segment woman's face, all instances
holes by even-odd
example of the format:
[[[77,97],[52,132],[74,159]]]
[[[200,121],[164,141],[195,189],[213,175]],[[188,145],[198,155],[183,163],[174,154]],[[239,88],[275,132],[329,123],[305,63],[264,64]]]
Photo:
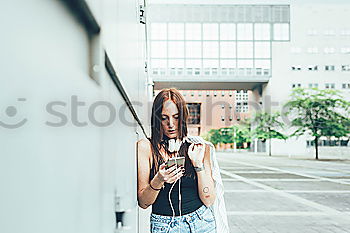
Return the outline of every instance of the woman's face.
[[[176,105],[172,100],[168,100],[163,103],[163,106],[161,118],[161,119],[163,130],[163,132],[167,137],[172,138],[177,138],[179,134],[178,129],[178,125],[179,113]]]

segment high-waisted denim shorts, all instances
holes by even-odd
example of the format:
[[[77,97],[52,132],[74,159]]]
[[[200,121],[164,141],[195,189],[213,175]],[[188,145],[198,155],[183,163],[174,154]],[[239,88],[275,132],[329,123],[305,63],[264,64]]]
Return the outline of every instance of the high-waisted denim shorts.
[[[212,211],[209,207],[203,205],[195,211],[181,216],[175,216],[174,218],[171,216],[166,216],[154,214],[152,213],[150,217],[150,229],[152,233],[164,232],[165,233],[216,233],[216,225],[214,215]]]

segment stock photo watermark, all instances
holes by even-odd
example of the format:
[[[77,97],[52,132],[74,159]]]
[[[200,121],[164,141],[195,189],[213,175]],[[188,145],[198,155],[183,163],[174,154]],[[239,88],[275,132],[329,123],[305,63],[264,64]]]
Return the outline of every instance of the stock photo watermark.
[[[45,118],[51,118],[42,124],[52,128],[64,127],[70,124],[76,127],[84,127],[91,125],[98,127],[107,127],[111,126],[117,121],[127,126],[133,127],[137,126],[137,123],[131,116],[129,108],[126,103],[120,104],[116,104],[111,102],[99,100],[89,104],[85,101],[79,100],[78,95],[72,95],[69,102],[60,100],[50,101],[46,104],[41,114],[45,114]],[[201,111],[200,115],[204,117],[204,124],[209,125],[213,124],[213,114],[216,107],[220,107],[224,105],[224,115],[240,116],[241,112],[237,112],[236,105],[238,102],[225,101],[221,100],[215,101],[209,100],[202,103],[207,111]],[[264,111],[271,113],[272,109],[280,108],[281,118],[283,122],[287,124],[291,121],[286,114],[287,108],[279,102],[272,100],[270,95],[263,97],[263,104],[253,101],[246,101],[249,111],[243,114],[253,115],[256,112]],[[22,119],[15,119],[22,106],[15,104],[18,106],[10,105],[4,108],[5,116],[0,119],[0,128],[11,129],[17,129],[23,127],[27,122],[32,120],[27,117],[25,112],[21,112]],[[147,102],[131,101],[133,107],[147,110],[144,116],[139,116],[141,119],[150,117],[153,103],[152,101]],[[27,98],[17,98],[17,101],[25,104]],[[226,126],[232,125],[225,122]],[[160,109],[163,106],[155,106]],[[150,124],[147,122],[141,122],[144,124]],[[82,109],[85,113],[81,113]],[[86,120],[79,120],[82,118]],[[160,118],[161,121],[161,116],[157,116]]]

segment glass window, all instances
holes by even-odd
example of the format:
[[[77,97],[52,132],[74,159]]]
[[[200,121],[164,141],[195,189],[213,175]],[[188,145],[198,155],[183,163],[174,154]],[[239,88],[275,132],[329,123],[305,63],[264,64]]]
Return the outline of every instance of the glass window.
[[[308,68],[309,71],[317,71],[318,70],[318,66],[316,65],[309,65]]]
[[[189,68],[201,68],[202,64],[201,60],[199,59],[187,59],[186,62],[186,67]]]
[[[236,112],[241,112],[242,106],[240,102],[238,102],[237,101],[236,106],[235,110],[236,108]]]
[[[221,74],[224,75],[235,75],[236,67],[236,60],[220,60]]]
[[[152,74],[155,75],[165,75],[165,71],[167,67],[167,60],[165,59],[152,59],[151,62]]]
[[[221,23],[223,24],[220,24],[220,40],[235,40],[236,38],[236,24],[225,23]]]
[[[204,59],[203,62],[203,68],[216,68],[220,67],[218,66],[219,64],[219,60],[215,60],[209,59],[211,60],[207,59]]]
[[[151,26],[151,39],[154,40],[167,40],[167,24],[165,23],[152,23]]]
[[[187,106],[189,111],[188,120],[188,124],[200,124],[200,103],[188,103]]]
[[[184,40],[184,23],[169,23],[168,26],[168,39],[171,40]]]
[[[289,24],[283,23],[278,23],[274,24],[274,40],[289,40]]]
[[[169,49],[168,53],[168,57],[171,58],[184,58],[184,42],[182,41],[177,42],[169,41],[168,44],[168,49]]]
[[[270,68],[270,64],[271,64],[270,60],[255,60],[255,67],[258,68],[264,68],[262,69]]]
[[[154,58],[165,58],[167,55],[167,43],[163,41],[155,41],[151,42],[151,57]]]
[[[219,60],[212,60],[204,59],[203,62],[204,75],[218,75],[218,70]]]
[[[201,28],[201,24],[199,23],[186,23],[185,27],[186,33],[186,40],[201,40],[202,38]]]
[[[237,39],[240,40],[253,40],[253,24],[237,24]]]
[[[333,83],[326,83],[325,86],[326,89],[334,89],[335,88],[335,84]]]
[[[341,68],[342,71],[350,71],[350,65],[342,65]]]
[[[318,88],[318,84],[316,83],[309,83],[308,87],[309,85],[309,88]]]
[[[335,66],[333,65],[326,65],[325,68],[326,71],[334,71],[335,70]]]
[[[238,64],[237,64],[239,68],[253,68],[253,60],[238,60]]]
[[[226,60],[222,59],[221,61],[220,59],[220,66],[226,68],[236,68],[236,60]]]
[[[218,46],[218,42],[203,42],[203,57],[206,58],[218,58],[219,51]]]
[[[248,112],[248,104],[249,103],[245,102],[244,101],[243,106],[242,112]]]
[[[218,28],[218,24],[216,23],[206,23],[204,24],[203,25],[203,40],[218,40],[218,32],[219,34]]]
[[[169,68],[184,68],[184,59],[170,59],[169,58],[168,63]]]
[[[153,67],[162,68],[166,68],[167,66],[167,60],[163,59],[152,59],[152,65]]]
[[[220,42],[220,57],[223,58],[235,58],[236,56],[236,43],[234,42]]]
[[[270,60],[255,60],[255,69],[256,75],[270,75],[271,68],[271,64]]]
[[[187,41],[186,42],[186,57],[191,58],[200,58],[202,57],[202,53],[201,42]]]
[[[252,58],[253,56],[253,42],[238,42],[237,46],[238,52],[237,57],[240,58]]]
[[[255,24],[254,27],[254,39],[257,40],[270,40],[271,36],[270,35],[270,24]]]
[[[271,56],[270,50],[271,50],[270,46],[270,42],[255,42],[255,52],[254,56],[257,58],[270,58]]]
[[[291,69],[294,71],[300,71],[301,70],[301,66],[299,65],[294,65],[296,66],[291,66]]]
[[[350,89],[350,83],[343,83],[342,86],[343,89]]]

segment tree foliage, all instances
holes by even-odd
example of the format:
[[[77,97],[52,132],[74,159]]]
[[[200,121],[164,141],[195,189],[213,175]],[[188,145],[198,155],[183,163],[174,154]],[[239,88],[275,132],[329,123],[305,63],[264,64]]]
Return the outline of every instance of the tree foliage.
[[[238,124],[240,125],[236,125],[232,126],[232,130],[233,132],[232,136],[233,142],[236,142],[238,148],[239,147],[243,147],[243,144],[246,143],[250,143],[252,140],[250,129],[250,125],[246,124]]]
[[[349,135],[350,129],[350,124],[349,113],[350,103],[342,98],[338,91],[326,89],[327,90],[320,90],[316,88],[307,89],[301,88],[295,88],[291,95],[291,100],[287,102],[285,106],[287,110],[286,115],[292,116],[291,125],[297,128],[296,129],[291,136],[299,136],[307,133],[314,137],[316,158],[318,160],[318,141],[321,136],[334,136],[338,138]]]
[[[212,144],[216,146],[217,144],[222,142],[221,134],[219,130],[217,129],[211,129],[209,132],[209,137],[208,137],[210,142],[212,142]]]
[[[243,147],[243,143],[247,143],[251,142],[250,128],[249,124],[243,123],[239,125],[234,125],[229,127],[225,127],[217,129],[212,129],[206,134],[204,134],[205,139],[211,142],[215,145],[219,143],[224,143],[224,144],[236,142],[238,147]]]
[[[284,140],[288,138],[288,136],[278,131],[282,129],[283,129],[284,125],[282,121],[280,119],[280,115],[278,112],[270,114],[271,113],[263,112],[257,112],[252,121],[255,125],[255,127],[253,131],[252,130],[252,135],[256,138],[264,140],[269,140],[269,154],[271,157],[271,139],[273,138],[280,139],[284,139]]]

